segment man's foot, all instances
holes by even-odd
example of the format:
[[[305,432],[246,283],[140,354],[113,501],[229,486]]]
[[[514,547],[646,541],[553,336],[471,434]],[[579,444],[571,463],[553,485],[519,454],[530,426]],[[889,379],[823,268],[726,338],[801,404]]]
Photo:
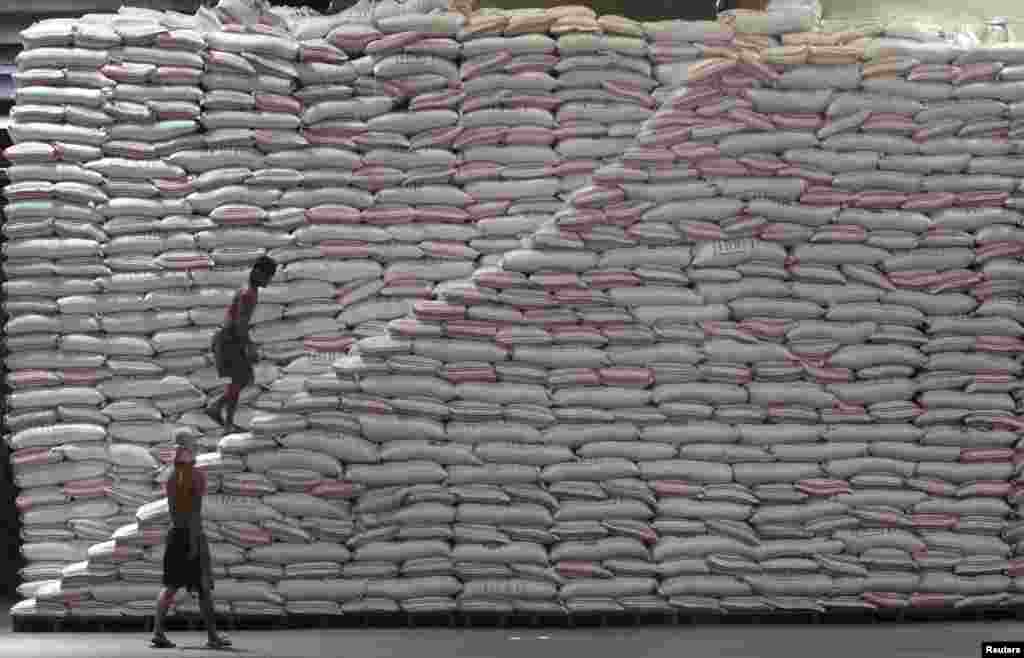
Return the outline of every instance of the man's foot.
[[[205,411],[206,415],[212,419],[216,423],[221,426],[224,426],[224,421],[221,415],[221,409],[216,407],[206,407],[204,411]]]
[[[225,434],[230,434],[243,433],[245,430],[232,423],[225,426]]]
[[[174,648],[177,646],[172,642],[162,633],[154,635],[151,641],[151,647],[156,648],[166,649],[169,648]]]
[[[206,645],[207,648],[214,649],[223,649],[232,646],[232,642],[226,637],[221,635],[217,635],[209,639]]]

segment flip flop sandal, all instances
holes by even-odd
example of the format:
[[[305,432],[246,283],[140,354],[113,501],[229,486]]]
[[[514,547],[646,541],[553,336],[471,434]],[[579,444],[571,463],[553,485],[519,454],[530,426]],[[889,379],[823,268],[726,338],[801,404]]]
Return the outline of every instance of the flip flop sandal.
[[[164,636],[160,635],[161,636],[154,636],[151,641],[151,647],[163,649],[174,648],[177,646]]]
[[[206,645],[207,648],[214,649],[222,649],[227,648],[232,646],[232,642],[228,638],[220,636],[215,640],[209,640]]]

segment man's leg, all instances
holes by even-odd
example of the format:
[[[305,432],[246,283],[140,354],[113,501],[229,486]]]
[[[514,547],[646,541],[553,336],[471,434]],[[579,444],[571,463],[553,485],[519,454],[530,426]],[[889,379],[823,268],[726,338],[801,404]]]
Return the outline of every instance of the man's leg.
[[[177,588],[165,587],[161,592],[157,600],[154,622],[154,637],[159,638],[164,637],[164,630],[165,618],[169,608],[173,602],[177,592]]]
[[[216,632],[216,618],[215,609],[209,585],[205,582],[199,589],[200,606],[206,627],[210,644],[229,646],[229,643]]]
[[[236,429],[234,421],[240,395],[244,385],[239,383],[232,382],[228,385],[222,398],[225,411],[224,418],[224,427],[230,431]]]
[[[222,416],[222,412],[225,402],[225,394],[221,393],[206,407],[205,411],[208,416],[218,424],[223,425],[224,421]]]

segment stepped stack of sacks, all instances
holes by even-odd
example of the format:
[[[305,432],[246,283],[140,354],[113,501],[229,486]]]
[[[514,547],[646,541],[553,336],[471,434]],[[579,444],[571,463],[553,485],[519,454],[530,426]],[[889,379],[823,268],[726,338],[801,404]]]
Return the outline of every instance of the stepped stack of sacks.
[[[222,612],[335,614],[365,611],[498,611],[739,610],[992,606],[1018,603],[1017,444],[1021,427],[1020,222],[1024,52],[780,30],[789,19],[738,14],[718,23],[633,24],[574,10],[551,18],[440,15],[339,25],[312,36],[237,9],[212,16],[82,21],[34,27],[20,65],[7,251],[11,433],[30,563],[15,614],[141,615],[150,613],[159,585],[167,507],[157,487],[168,476],[170,428],[186,424],[202,432],[212,492],[204,506]],[[252,258],[266,251],[284,263],[277,282],[263,294],[253,332],[265,356],[238,418],[246,433],[220,437],[198,410],[219,383],[205,356],[210,335]],[[596,64],[620,65],[607,85],[591,74]],[[650,69],[639,66],[641,33]],[[508,125],[506,109],[530,118]],[[581,28],[562,36],[558,21]]]
[[[159,577],[159,557],[106,541],[133,519],[136,507],[162,496],[157,466],[170,459],[168,422],[214,430],[198,409],[219,384],[206,355],[208,340],[235,288],[244,283],[247,263],[267,252],[286,265],[279,282],[265,292],[253,324],[264,358],[239,420],[249,425],[256,410],[336,408],[339,387],[329,363],[355,337],[384,333],[386,322],[409,312],[408,299],[431,297],[434,282],[470,276],[481,253],[501,254],[559,205],[554,194],[521,209],[499,200],[519,197],[522,189],[491,191],[491,200],[475,203],[463,187],[480,180],[458,178],[456,165],[465,158],[452,145],[466,127],[457,125],[467,99],[455,56],[470,39],[487,52],[534,31],[545,63],[553,59],[554,36],[595,29],[593,16],[487,17],[469,29],[460,14],[406,15],[384,3],[343,16],[310,19],[250,3],[224,2],[215,14],[204,10],[194,17],[133,10],[42,23],[25,32],[14,131],[7,256],[12,384],[10,427],[25,530],[24,594],[35,594],[42,610],[62,610],[66,602],[83,615],[109,609],[80,584],[125,579],[151,583]],[[522,81],[528,89],[537,57],[498,75],[486,66],[468,84]],[[639,27],[622,20],[602,23],[633,34],[629,53],[642,54],[647,46]],[[549,75],[533,99],[547,109],[555,98]],[[606,60],[577,57],[576,68],[591,71]],[[508,113],[529,104],[529,93],[510,98]],[[548,111],[546,132],[557,134],[557,116]],[[203,464],[212,471],[233,467],[217,461]],[[127,608],[149,609],[146,601],[127,601]],[[644,69],[638,56],[628,69]]]
[[[199,409],[220,384],[208,358],[209,339],[254,258],[270,251],[286,266],[282,283],[267,290],[253,325],[266,359],[244,401],[252,408],[277,410],[297,397],[327,353],[337,352],[351,340],[344,311],[351,282],[380,278],[391,253],[355,260],[331,253],[330,227],[345,210],[373,205],[372,174],[361,177],[361,155],[353,144],[332,144],[328,123],[314,123],[315,114],[352,103],[358,74],[344,51],[320,37],[298,39],[281,28],[279,17],[235,6],[236,14],[201,12],[195,17],[131,10],[72,21],[46,21],[24,32],[26,49],[18,61],[19,100],[10,130],[16,143],[7,153],[12,162],[5,255],[11,397],[7,419],[23,521],[26,589],[52,580],[38,600],[62,610],[66,601],[91,615],[90,597],[76,583],[119,576],[147,582],[159,577],[159,564],[139,551],[108,543],[88,548],[133,521],[139,505],[161,498],[158,462],[169,460],[170,422],[212,429]],[[401,243],[390,249],[411,259],[421,254]],[[51,586],[64,574],[70,577],[64,588]]]

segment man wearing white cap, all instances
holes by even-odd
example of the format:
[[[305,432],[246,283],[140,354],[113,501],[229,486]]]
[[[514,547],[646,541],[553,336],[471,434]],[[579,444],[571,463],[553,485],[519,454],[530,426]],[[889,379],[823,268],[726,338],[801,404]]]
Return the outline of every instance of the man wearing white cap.
[[[172,524],[168,537],[164,561],[163,590],[157,602],[152,646],[156,648],[171,648],[175,646],[164,634],[164,621],[167,611],[181,586],[199,595],[201,611],[205,621],[209,638],[207,648],[226,648],[232,644],[227,638],[217,634],[212,594],[214,584],[209,546],[202,527],[201,511],[203,497],[207,491],[207,480],[204,472],[195,468],[195,435],[188,428],[179,428],[174,431],[175,444],[174,473],[165,485]]]

